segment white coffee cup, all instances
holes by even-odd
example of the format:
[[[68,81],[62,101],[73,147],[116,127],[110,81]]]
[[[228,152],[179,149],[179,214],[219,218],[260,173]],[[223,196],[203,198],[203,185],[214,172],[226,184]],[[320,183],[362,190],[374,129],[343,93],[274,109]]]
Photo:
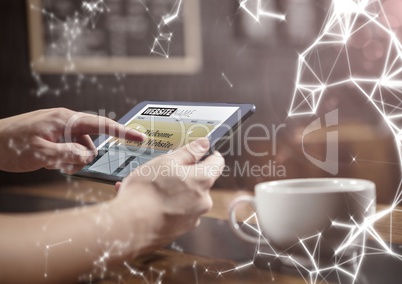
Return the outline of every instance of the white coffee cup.
[[[367,218],[375,213],[376,197],[375,183],[367,180],[348,178],[307,178],[305,179],[292,179],[259,183],[255,187],[255,196],[241,196],[233,200],[229,206],[230,224],[235,234],[243,240],[258,244],[268,244],[274,251],[274,255],[278,256],[283,264],[292,265],[300,265],[306,267],[316,267],[318,262],[321,266],[339,262],[341,258],[344,263],[348,263],[348,257],[352,261],[365,240],[364,234],[356,234],[364,223]],[[236,208],[241,203],[250,203],[255,209],[261,232],[259,237],[253,236],[244,232],[237,222],[236,217]]]

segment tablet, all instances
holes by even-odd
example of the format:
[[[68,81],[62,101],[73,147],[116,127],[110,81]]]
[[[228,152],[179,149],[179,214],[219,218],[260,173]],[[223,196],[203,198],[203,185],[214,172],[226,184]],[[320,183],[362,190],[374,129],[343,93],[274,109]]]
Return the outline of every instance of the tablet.
[[[73,176],[87,178],[98,181],[114,183],[120,181],[136,168],[157,156],[165,154],[201,137],[206,137],[210,140],[211,151],[219,149],[233,134],[240,124],[255,111],[255,106],[251,104],[218,103],[182,102],[164,101],[144,101],[133,108],[117,122],[146,134],[148,138],[143,141],[131,141],[104,135],[99,136],[94,142],[98,150],[98,154],[96,158]]]

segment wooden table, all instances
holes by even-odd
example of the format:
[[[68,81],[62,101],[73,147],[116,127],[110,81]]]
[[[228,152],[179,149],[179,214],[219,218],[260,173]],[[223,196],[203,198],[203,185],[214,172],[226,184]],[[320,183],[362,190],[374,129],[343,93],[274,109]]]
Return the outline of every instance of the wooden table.
[[[277,262],[263,259],[264,264],[260,265],[256,262],[251,263],[251,259],[245,259],[240,261],[229,258],[205,255],[201,250],[201,254],[184,251],[174,243],[168,248],[158,250],[153,253],[127,262],[118,266],[110,267],[105,279],[97,283],[173,283],[177,284],[184,283],[271,283],[309,283],[309,279],[295,270],[291,271],[280,267]],[[77,204],[91,202],[100,202],[108,200],[114,197],[116,193],[114,187],[110,185],[81,180],[71,180],[69,181],[29,186],[14,186],[1,189],[1,195],[10,194],[20,196],[31,196],[48,199],[73,201]],[[211,193],[214,203],[212,210],[206,215],[204,220],[205,224],[218,224],[227,221],[227,207],[236,196],[252,194],[248,191],[224,189],[212,189]],[[396,244],[402,244],[402,207],[394,210],[392,215],[387,215],[377,222],[375,228],[386,242],[391,241]],[[216,237],[224,231],[212,231],[220,227],[212,228],[210,234],[199,241],[207,244],[214,241],[214,233]],[[245,209],[239,213],[239,219],[248,217],[252,211]],[[377,211],[386,210],[390,206],[384,205],[377,205]],[[402,270],[402,261],[394,259],[394,264]],[[230,240],[237,237],[228,233],[225,228],[226,239]],[[392,270],[385,277],[393,279]],[[375,270],[368,267],[369,273],[375,273]],[[326,281],[336,283],[340,281],[328,279]],[[198,230],[203,230],[203,223]],[[380,267],[379,273],[385,272]],[[380,283],[392,283],[384,281]]]

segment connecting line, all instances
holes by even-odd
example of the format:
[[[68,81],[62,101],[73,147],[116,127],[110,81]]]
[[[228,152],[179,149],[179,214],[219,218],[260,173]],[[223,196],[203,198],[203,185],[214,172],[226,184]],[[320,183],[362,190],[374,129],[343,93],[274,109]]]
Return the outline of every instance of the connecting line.
[[[250,261],[250,262],[242,264],[239,265],[234,267],[235,268],[225,270],[223,271],[219,271],[217,272],[218,276],[222,276],[224,274],[235,271],[239,271],[240,270],[251,266],[254,265],[254,261]]]
[[[272,269],[270,261],[268,264],[267,263],[271,276],[271,280],[274,281],[275,281],[275,279]]]
[[[260,17],[266,17],[278,19],[284,21],[286,17],[282,14],[272,12],[263,10],[261,6],[261,0],[257,0],[257,3],[255,3],[255,0],[241,0],[239,4],[240,8],[242,9],[250,15],[256,22],[260,22]],[[250,7],[248,6],[252,6],[252,8]],[[253,11],[251,10],[253,7]]]
[[[260,10],[259,13],[260,16],[264,16],[273,18],[278,19],[284,21],[286,19],[285,15],[276,13],[274,13],[266,11]]]
[[[73,242],[71,238],[69,239],[55,243],[51,244],[45,246],[45,252],[44,250],[45,258],[45,268],[44,277],[47,278],[48,276],[48,261],[50,249],[54,248],[55,247],[60,246],[69,243]]]
[[[144,280],[146,284],[150,284],[144,275],[144,273],[138,270],[137,270],[129,265],[127,262],[124,262],[124,266],[129,270],[130,274],[134,275],[132,276],[137,276],[143,279],[143,282]]]
[[[101,0],[92,2],[83,1],[82,6],[83,8],[91,13],[102,13],[105,11],[105,7],[107,9],[106,5],[103,0]]]
[[[400,163],[390,162],[389,162],[377,160],[361,159],[354,158],[354,162],[363,162],[377,164],[394,165],[398,165],[399,167]]]
[[[355,270],[355,274],[353,278],[353,284],[356,280],[359,272],[364,258],[366,247],[366,231],[364,231],[363,234],[362,255],[361,253],[359,260],[357,266]]]
[[[367,227],[372,225],[371,224],[369,225],[367,224],[351,226],[350,227],[346,225],[334,222],[333,221],[333,225],[339,227],[349,227],[351,230],[352,233],[357,227],[357,232],[353,233],[352,235],[348,237],[347,241],[345,242],[341,245],[335,250],[335,255],[337,255],[342,251],[351,246],[356,239],[365,231],[369,228]]]
[[[222,76],[228,84],[230,87],[231,88],[233,88],[233,83],[232,85],[231,80],[230,82],[226,75],[222,72]]]
[[[195,260],[192,267],[193,267],[193,268],[195,280],[195,284],[198,284],[199,283],[197,271],[196,269],[197,263]]]
[[[314,256],[316,253],[316,251],[319,246],[321,238],[321,233],[320,233],[313,236],[303,239],[299,240],[300,244],[301,244],[305,251],[308,255],[315,269],[318,271],[319,269],[316,262],[314,258]],[[312,253],[310,253],[308,249],[304,243],[304,241],[311,239],[313,238],[316,238],[317,240],[314,249]]]
[[[124,266],[128,269],[131,275],[138,277],[140,277],[144,283],[149,284],[159,283],[158,284],[162,283],[163,276],[165,275],[165,271],[163,270],[159,270],[152,267],[149,268],[149,271],[151,275],[151,280],[148,280],[144,273],[144,272],[138,270],[132,267],[126,262],[124,262]],[[157,276],[155,280],[153,278],[153,274],[155,274],[156,272]]]
[[[364,212],[366,213],[373,207],[371,206],[375,206],[376,205],[372,205],[376,202],[376,199],[372,199],[369,204],[366,208]]]
[[[149,11],[149,9],[146,5],[143,0],[138,0],[140,3],[144,8],[148,13]]]
[[[175,4],[173,8],[173,13],[163,16],[163,18],[162,18],[165,25],[167,25],[178,17],[182,4],[182,0],[178,0]]]

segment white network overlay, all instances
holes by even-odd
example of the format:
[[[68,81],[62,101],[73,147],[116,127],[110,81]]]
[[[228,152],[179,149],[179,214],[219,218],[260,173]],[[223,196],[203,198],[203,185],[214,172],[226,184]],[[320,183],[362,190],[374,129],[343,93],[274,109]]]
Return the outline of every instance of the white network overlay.
[[[266,17],[275,18],[281,20],[285,20],[285,15],[271,11],[265,9],[262,5],[262,1],[260,0],[243,0],[239,1],[240,8],[242,9],[250,15],[255,21],[259,22],[261,17]]]
[[[390,128],[395,138],[399,153],[399,158],[401,162],[401,129],[400,118],[402,118],[401,100],[402,84],[402,46],[392,28],[381,2],[377,0],[334,0],[332,4],[329,14],[319,35],[312,45],[299,55],[296,84],[288,116],[315,114],[324,97],[334,88],[342,86],[354,86],[355,93],[366,97],[367,99],[381,115]],[[375,223],[382,218],[391,218],[401,200],[401,191],[399,187],[392,204],[387,209],[368,218],[361,224],[340,224],[333,221],[333,226],[344,227],[350,230],[349,236],[337,250],[337,252],[347,249],[358,236],[371,236],[381,249],[374,253],[379,254],[387,254],[402,260],[402,256],[393,251],[391,245],[384,241],[374,227]],[[382,36],[382,43],[373,41],[372,43],[377,44],[377,53],[371,54],[373,61],[377,59],[383,54],[385,59],[381,61],[381,68],[375,68],[369,63],[352,64],[360,58],[355,58],[351,55],[354,48],[365,48],[357,42],[374,31]],[[311,257],[313,270],[308,270],[309,274],[317,276],[329,269],[341,274],[349,275],[353,283],[358,276],[360,267],[366,255],[368,255],[366,243],[363,243],[361,251],[356,260],[357,265],[347,270],[336,264],[331,267],[320,267]],[[315,282],[317,278],[311,277],[310,282]],[[390,228],[391,236],[392,241],[392,228]],[[304,240],[300,240],[301,245]],[[310,255],[310,251],[305,253]]]
[[[104,0],[93,0],[91,1],[81,1],[81,7],[72,16],[65,19],[58,18],[54,13],[31,3],[30,9],[41,14],[47,22],[47,26],[51,33],[57,30],[61,33],[61,39],[56,39],[52,38],[51,50],[59,56],[64,57],[66,63],[64,67],[65,73],[60,76],[60,87],[52,87],[43,80],[41,75],[32,69],[32,76],[37,84],[37,88],[35,92],[38,98],[46,94],[58,96],[64,93],[75,90],[78,94],[85,83],[91,84],[101,90],[109,90],[112,94],[121,93],[125,94],[124,84],[121,83],[125,78],[124,74],[115,73],[115,84],[102,84],[96,75],[89,75],[79,74],[76,76],[68,76],[68,74],[76,69],[74,58],[76,56],[75,51],[80,42],[85,35],[85,29],[94,29],[100,17],[104,14],[111,11]],[[149,52],[151,54],[169,59],[170,53],[170,47],[172,43],[173,33],[169,26],[176,21],[180,20],[182,8],[182,0],[176,0],[172,6],[171,11],[163,15],[160,20],[153,18],[147,5],[146,1],[138,0],[139,3],[143,5],[145,11],[150,13],[152,20],[157,21],[155,24],[157,31],[152,45]],[[126,101],[131,101],[127,97]],[[38,59],[43,61],[43,58]]]
[[[381,115],[393,133],[397,144],[400,163],[402,159],[402,127],[401,123],[402,115],[402,45],[393,30],[380,0],[334,0],[322,29],[315,42],[299,55],[296,84],[289,112],[289,116],[311,115],[316,113],[320,103],[331,88],[343,86],[355,86],[359,93],[367,98]],[[301,248],[311,263],[307,266],[299,262],[290,255],[278,253],[265,237],[258,224],[258,220],[255,213],[243,221],[243,226],[255,231],[259,235],[260,243],[256,249],[256,255],[274,257],[292,264],[300,273],[306,283],[318,283],[327,282],[326,276],[330,274],[335,275],[338,282],[355,283],[358,278],[361,266],[366,256],[382,254],[389,255],[402,261],[402,256],[393,250],[391,244],[385,242],[374,227],[377,221],[384,218],[390,218],[390,238],[392,242],[392,214],[399,210],[395,207],[401,202],[402,195],[401,188],[398,188],[393,203],[386,209],[367,218],[361,223],[354,222],[351,215],[351,223],[340,223],[333,221],[332,226],[345,228],[349,230],[349,234],[334,253],[340,256],[349,249],[355,249],[354,241],[359,238],[363,240],[358,255],[329,264],[321,265],[317,258],[321,240],[321,232],[303,239],[299,239],[299,243],[294,245]],[[370,62],[365,64],[354,64],[350,49],[364,47],[357,42],[374,31],[382,34],[382,43],[386,46],[375,53],[366,55],[374,61],[380,58],[385,53],[385,58],[378,73],[373,72],[374,68]],[[269,16],[282,19],[281,15],[263,11],[259,0],[245,0],[240,2],[240,7],[258,22],[261,16]],[[235,271],[246,266],[255,265],[252,261],[218,274]],[[370,248],[364,240],[369,236],[377,243],[375,248]],[[312,240],[315,244],[312,249],[304,244]],[[375,41],[377,49],[382,46]],[[267,246],[270,252],[265,252]]]
[[[173,33],[168,28],[170,23],[178,19],[181,10],[182,4],[182,0],[177,0],[173,6],[171,12],[163,16],[161,20],[157,27],[158,28],[157,35],[154,40],[153,45],[151,49],[151,53],[164,57],[169,60],[170,46],[172,41]],[[167,29],[167,31],[164,30]]]
[[[96,0],[94,1],[82,1],[80,10],[75,12],[72,16],[65,19],[59,19],[53,12],[41,7],[31,4],[29,8],[34,12],[41,13],[43,17],[47,22],[47,27],[53,37],[53,31],[59,31],[61,35],[60,39],[52,38],[51,49],[56,54],[65,58],[66,63],[64,67],[65,72],[60,77],[59,86],[55,87],[48,84],[43,80],[41,75],[31,68],[32,75],[37,85],[35,92],[37,97],[41,97],[45,95],[50,95],[59,96],[64,93],[75,91],[76,93],[80,93],[81,89],[86,82],[101,90],[107,90],[114,94],[119,93],[125,93],[124,84],[121,83],[125,76],[124,74],[114,74],[116,84],[110,84],[108,85],[102,84],[96,75],[89,75],[79,74],[76,76],[68,76],[68,71],[72,71],[76,68],[74,60],[76,45],[84,35],[85,28],[95,28],[97,21],[102,14],[109,12],[109,8],[106,5],[103,0]],[[37,60],[43,60],[43,57]]]
[[[391,27],[380,0],[333,0],[331,8],[321,31],[314,43],[299,55],[296,85],[288,116],[315,114],[326,93],[332,89],[343,85],[354,86],[361,96],[365,96],[380,114],[391,129],[398,147],[400,163],[402,159],[402,126],[400,122],[402,118],[402,46]],[[299,246],[304,249],[312,263],[309,267],[305,267],[289,256],[279,254],[271,246],[260,230],[255,213],[242,223],[259,234],[261,242],[256,249],[256,255],[268,256],[276,258],[290,260],[299,271],[304,280],[309,283],[324,282],[320,278],[330,271],[346,277],[353,282],[357,279],[362,264],[369,249],[364,241],[360,254],[345,262],[323,267],[313,259],[317,251],[311,251],[303,244],[309,239],[315,240],[318,249],[321,235],[318,233],[306,239],[300,239]],[[359,223],[344,224],[333,222],[333,226],[348,228],[350,232],[348,237],[337,251],[342,252],[352,246],[353,241],[361,236],[371,236],[379,246],[374,253],[390,255],[402,261],[402,256],[395,252],[390,245],[384,241],[374,227],[377,221],[383,218],[391,218],[401,200],[402,191],[399,187],[392,206]],[[369,28],[383,34],[383,39],[385,58],[379,72],[374,73],[368,64],[366,69],[356,67],[350,55],[350,45],[355,44],[354,38],[367,34]],[[73,46],[82,27],[93,26],[100,15],[108,11],[103,1],[82,1],[82,13],[77,15],[66,24],[49,12],[33,6],[31,8],[41,13],[57,26],[65,27],[65,38],[67,46]],[[168,28],[170,23],[178,19],[183,0],[177,0],[169,14],[163,16],[158,26],[158,33],[149,52],[168,58],[172,34]],[[263,0],[240,0],[240,9],[257,21],[262,17],[270,17],[280,20],[286,20],[284,15],[265,10],[262,6]],[[103,244],[101,239],[97,241],[106,249],[94,264],[94,273],[103,275],[107,273],[106,260],[111,254],[117,253],[130,240],[117,240],[111,244]],[[62,88],[52,89],[43,82],[39,74],[32,73],[38,85],[37,96],[49,93],[57,95],[70,89],[66,75],[61,76]],[[205,269],[210,273],[215,273],[217,277],[254,265],[254,259],[222,272],[211,268]],[[126,263],[124,265],[132,275],[142,278],[145,282],[149,283],[144,273]],[[72,240],[68,238],[56,244],[46,244],[44,248],[47,266],[49,250],[56,245],[68,245]],[[84,79],[98,83],[96,77],[79,75],[75,84],[80,85]],[[165,272],[151,268],[150,272],[156,274],[157,283],[161,283]],[[66,57],[71,64],[66,68],[74,68],[71,50],[64,48]],[[221,76],[233,86],[223,72]],[[116,74],[118,81],[125,76]],[[270,248],[270,252],[264,252],[266,245]],[[349,266],[347,262],[352,262],[357,265]],[[108,219],[101,214],[100,218]]]

